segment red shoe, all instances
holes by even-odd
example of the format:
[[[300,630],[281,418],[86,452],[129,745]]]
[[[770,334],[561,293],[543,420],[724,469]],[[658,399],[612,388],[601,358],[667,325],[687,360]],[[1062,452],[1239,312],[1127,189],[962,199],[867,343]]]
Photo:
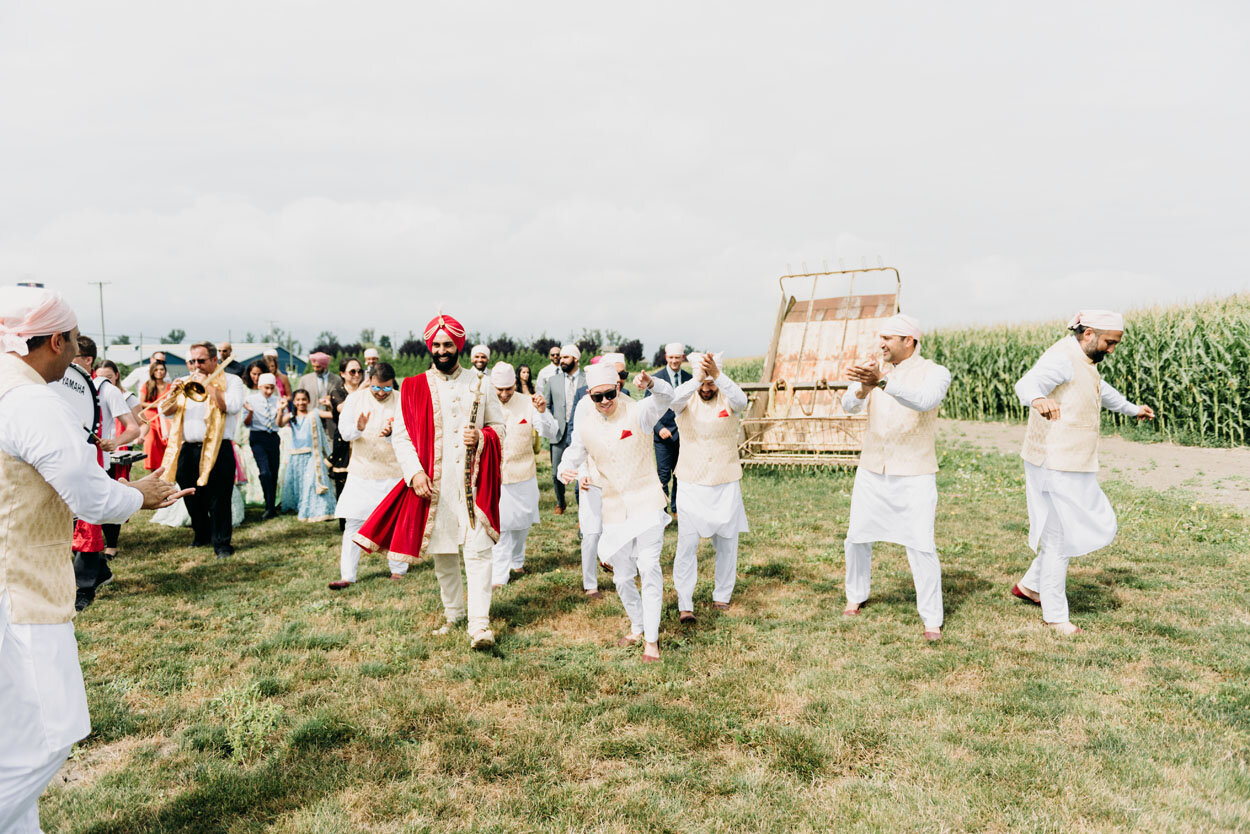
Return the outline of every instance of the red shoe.
[[[1036,600],[1029,596],[1021,590],[1018,584],[1013,584],[1011,591],[1012,595],[1034,605],[1041,606],[1040,600]]]
[[[613,574],[615,569],[609,564],[604,562],[600,562],[599,564],[601,568],[609,574]]]
[[[679,611],[679,622],[685,624],[692,624],[696,622],[696,617],[692,611]]]
[[[391,581],[401,581],[405,578],[403,574],[397,574],[393,573],[389,576]]]
[[[651,656],[644,654],[642,657],[642,663],[659,663],[661,660],[661,658],[657,656]]]
[[[343,580],[338,581],[334,581],[328,584],[329,589],[337,591],[344,589],[355,583]]]
[[[556,507],[554,510],[553,514],[558,516],[559,515],[563,515],[565,511],[564,508]]]
[[[584,595],[588,599],[596,600],[601,598],[603,596],[602,592],[596,589],[594,590],[586,591]]]

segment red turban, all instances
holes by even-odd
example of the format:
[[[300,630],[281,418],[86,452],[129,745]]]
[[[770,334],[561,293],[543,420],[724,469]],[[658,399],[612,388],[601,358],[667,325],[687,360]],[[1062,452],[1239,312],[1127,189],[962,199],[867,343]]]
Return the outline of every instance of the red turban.
[[[463,350],[466,340],[466,333],[464,328],[455,318],[440,313],[427,324],[423,336],[427,348],[432,347],[432,343],[437,333],[441,330],[448,334],[456,346],[458,352]]]

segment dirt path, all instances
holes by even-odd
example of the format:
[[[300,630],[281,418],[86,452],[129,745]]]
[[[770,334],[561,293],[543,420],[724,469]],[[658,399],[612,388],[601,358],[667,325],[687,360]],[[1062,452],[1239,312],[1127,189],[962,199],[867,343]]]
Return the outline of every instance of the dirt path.
[[[1102,438],[1099,453],[1101,466],[1100,479],[1121,478],[1133,484],[1162,491],[1177,488],[1188,492],[1198,501],[1232,506],[1243,512],[1250,512],[1250,448],[1220,449],[1180,446],[1169,443],[1139,443],[1112,436]],[[948,442],[965,442],[986,450],[1018,454],[1023,440],[1025,425],[991,422],[940,420],[939,437]]]

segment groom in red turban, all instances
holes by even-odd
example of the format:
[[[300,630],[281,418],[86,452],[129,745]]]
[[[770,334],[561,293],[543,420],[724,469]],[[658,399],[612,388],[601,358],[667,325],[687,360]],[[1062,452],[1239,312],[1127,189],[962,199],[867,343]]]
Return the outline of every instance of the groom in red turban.
[[[441,313],[429,322],[423,334],[434,365],[424,373],[404,380],[400,391],[402,419],[394,428],[392,444],[404,478],[365,522],[354,541],[367,551],[388,550],[392,560],[412,564],[426,554],[432,556],[444,606],[445,624],[434,633],[447,634],[465,615],[473,649],[493,646],[495,637],[489,626],[492,573],[492,545],[498,540],[501,448],[505,418],[493,388],[458,364],[465,342],[465,329],[456,319]],[[459,566],[463,549],[464,570]]]

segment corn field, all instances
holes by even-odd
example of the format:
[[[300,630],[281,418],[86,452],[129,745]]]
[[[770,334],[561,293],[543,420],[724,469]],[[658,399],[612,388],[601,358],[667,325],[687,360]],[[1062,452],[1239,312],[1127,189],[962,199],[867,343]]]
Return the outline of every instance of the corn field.
[[[1104,379],[1133,402],[1153,406],[1157,420],[1143,422],[1136,430],[1186,444],[1216,446],[1245,445],[1250,415],[1250,293],[1183,306],[1152,308],[1127,314],[1125,339],[1099,367]],[[1028,409],[1017,401],[1012,387],[1044,350],[1067,332],[1062,321],[1030,325],[942,330],[927,336],[922,353],[950,369],[953,380],[942,408],[942,416],[975,420],[1026,419]],[[1117,429],[1136,422],[1131,418],[1103,411],[1104,428]]]

